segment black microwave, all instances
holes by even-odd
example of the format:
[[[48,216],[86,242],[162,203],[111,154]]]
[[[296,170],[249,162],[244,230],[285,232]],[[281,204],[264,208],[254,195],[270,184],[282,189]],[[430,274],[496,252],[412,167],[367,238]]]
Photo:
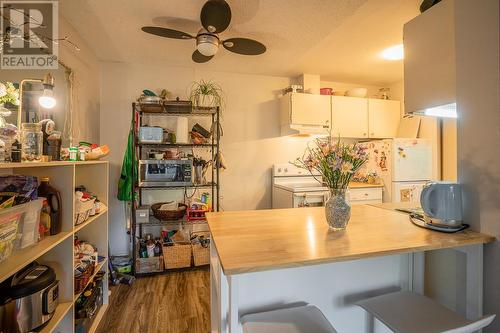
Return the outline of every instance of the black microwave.
[[[188,159],[175,159],[171,160],[139,160],[139,186],[151,187],[174,186],[189,186],[193,185],[192,178],[192,171],[193,167],[192,160]]]

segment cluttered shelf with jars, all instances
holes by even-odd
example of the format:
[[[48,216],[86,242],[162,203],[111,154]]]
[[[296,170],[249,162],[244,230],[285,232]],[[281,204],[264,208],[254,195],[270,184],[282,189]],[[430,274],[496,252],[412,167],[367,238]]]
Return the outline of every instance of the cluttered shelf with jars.
[[[221,127],[219,119],[221,110],[217,107],[194,107],[190,101],[151,101],[141,99],[132,105],[133,117],[133,173],[132,192],[136,196],[132,206],[132,219],[131,232],[133,243],[133,271],[136,276],[159,273],[173,269],[185,269],[209,264],[209,246],[210,238],[205,217],[206,212],[219,210],[219,171],[224,166],[220,146]]]
[[[108,163],[103,161],[70,162],[66,161],[44,162],[0,163],[0,283],[1,305],[3,313],[17,313],[9,310],[19,304],[43,304],[31,300],[41,298],[46,305],[43,311],[31,306],[21,306],[23,312],[16,316],[0,319],[0,331],[18,331],[12,327],[21,327],[30,331],[53,332],[91,331],[98,323],[96,319],[102,317],[108,302],[107,258],[108,254]]]

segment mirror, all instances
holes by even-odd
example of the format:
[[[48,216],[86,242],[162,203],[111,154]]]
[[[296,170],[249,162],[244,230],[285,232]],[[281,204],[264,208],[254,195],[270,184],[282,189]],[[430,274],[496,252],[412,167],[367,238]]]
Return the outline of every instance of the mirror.
[[[24,82],[23,87],[22,105],[21,116],[22,122],[37,122],[43,119],[50,118],[56,123],[56,130],[63,132],[64,128],[64,124],[68,107],[68,103],[70,94],[68,80],[68,76],[65,69],[61,67],[56,70],[0,70],[0,81],[5,82],[11,82],[18,84],[24,79],[36,79],[43,80],[45,75],[49,73],[53,76],[54,82],[53,95],[56,101],[56,105],[50,109],[46,109],[40,106],[38,101],[43,92],[43,84],[40,82]],[[18,115],[19,107],[14,105],[6,104],[5,107],[12,111],[11,115],[4,117],[7,123],[16,125]]]

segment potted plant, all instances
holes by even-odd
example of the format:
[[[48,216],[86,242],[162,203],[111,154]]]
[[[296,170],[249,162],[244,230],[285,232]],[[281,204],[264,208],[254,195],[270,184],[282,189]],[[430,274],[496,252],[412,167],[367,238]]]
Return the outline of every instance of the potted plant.
[[[218,107],[222,108],[224,104],[224,98],[222,88],[216,83],[212,81],[207,81],[203,80],[193,82],[191,86],[191,90],[189,96],[189,98],[195,107],[207,107],[209,108]]]
[[[298,167],[306,169],[314,176],[313,171],[317,171],[322,177],[322,182],[329,188],[331,196],[325,205],[326,218],[330,228],[334,230],[344,230],[350,218],[350,214],[351,208],[347,192],[349,183],[354,173],[360,169],[367,160],[368,156],[364,149],[356,144],[346,144],[339,139],[335,143],[331,137],[326,139],[316,139],[314,148],[308,147],[303,157],[295,160],[292,164]]]

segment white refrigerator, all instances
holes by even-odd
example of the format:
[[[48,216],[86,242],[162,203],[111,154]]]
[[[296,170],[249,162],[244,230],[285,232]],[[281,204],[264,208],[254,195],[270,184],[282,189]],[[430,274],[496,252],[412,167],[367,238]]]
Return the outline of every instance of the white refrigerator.
[[[383,196],[383,202],[420,202],[420,194],[425,183],[432,179],[433,167],[433,158],[431,141],[426,139],[391,139],[379,140],[361,143],[360,145],[366,148],[370,158],[360,171],[362,174],[371,173],[375,173],[383,183],[384,187]]]

